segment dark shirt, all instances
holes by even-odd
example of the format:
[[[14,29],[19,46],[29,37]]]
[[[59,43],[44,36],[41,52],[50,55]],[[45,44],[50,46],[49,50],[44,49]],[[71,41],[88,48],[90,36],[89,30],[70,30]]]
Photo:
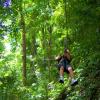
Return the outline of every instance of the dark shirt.
[[[71,62],[67,59],[68,58],[63,56],[65,55],[61,56],[58,60],[58,63],[63,62],[65,64],[69,64]]]

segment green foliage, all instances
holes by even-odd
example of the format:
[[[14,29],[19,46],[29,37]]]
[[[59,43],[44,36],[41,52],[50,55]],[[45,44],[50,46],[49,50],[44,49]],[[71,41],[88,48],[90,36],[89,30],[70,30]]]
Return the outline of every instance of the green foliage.
[[[66,100],[98,100],[100,97],[99,93],[100,89],[100,67],[99,69],[100,63],[100,6],[99,8],[100,3],[99,0],[86,0],[88,1],[80,0],[35,0],[22,0],[24,1],[17,0],[13,0],[11,6],[8,8],[4,8],[0,6],[0,45],[0,100],[56,100],[56,98],[65,94],[61,92],[65,89],[66,85],[69,86],[68,78],[65,74],[65,83],[66,84],[62,85],[58,83],[59,73],[57,69],[57,64],[54,60],[55,56],[62,54],[65,47],[68,47],[70,50],[73,58],[71,64],[75,70],[76,76],[79,81],[79,85],[73,89],[69,87],[66,89],[69,94],[66,94]],[[23,8],[22,12],[24,16],[25,23],[26,37],[26,58],[27,72],[26,74],[27,78],[27,86],[23,86],[22,81],[22,48],[21,50],[22,44],[22,30],[20,18],[20,11],[21,3]],[[3,23],[4,27],[1,26],[1,22]],[[10,49],[9,47],[10,44]]]
[[[0,53],[4,51],[4,46],[2,42],[0,42]]]

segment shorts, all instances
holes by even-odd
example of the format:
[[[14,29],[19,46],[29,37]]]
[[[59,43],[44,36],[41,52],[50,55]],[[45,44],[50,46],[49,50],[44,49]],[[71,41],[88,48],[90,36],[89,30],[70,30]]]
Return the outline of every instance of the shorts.
[[[65,72],[69,73],[68,68],[69,67],[71,66],[68,62],[63,60],[64,61],[60,61],[58,65],[58,66],[59,71],[62,66],[64,67],[64,72]]]

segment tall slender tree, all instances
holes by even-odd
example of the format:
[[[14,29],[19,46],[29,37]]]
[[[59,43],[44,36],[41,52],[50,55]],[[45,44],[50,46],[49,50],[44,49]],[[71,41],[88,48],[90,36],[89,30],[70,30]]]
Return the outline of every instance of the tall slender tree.
[[[26,34],[25,25],[25,21],[23,11],[23,5],[21,1],[20,12],[20,20],[22,31],[22,74],[23,80],[23,84],[26,85]]]

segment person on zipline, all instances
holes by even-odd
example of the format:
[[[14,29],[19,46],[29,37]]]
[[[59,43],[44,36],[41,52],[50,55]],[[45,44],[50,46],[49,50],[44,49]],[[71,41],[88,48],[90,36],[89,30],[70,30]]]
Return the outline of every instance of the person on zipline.
[[[56,61],[58,61],[58,67],[60,75],[59,83],[60,81],[60,83],[64,83],[64,78],[63,75],[64,77],[64,72],[67,72],[71,78],[71,84],[72,86],[78,84],[78,82],[75,78],[74,80],[74,75],[73,70],[70,64],[71,60],[71,56],[69,51],[70,50],[66,49],[65,48],[64,53],[61,57],[61,55],[57,57],[56,56]]]

